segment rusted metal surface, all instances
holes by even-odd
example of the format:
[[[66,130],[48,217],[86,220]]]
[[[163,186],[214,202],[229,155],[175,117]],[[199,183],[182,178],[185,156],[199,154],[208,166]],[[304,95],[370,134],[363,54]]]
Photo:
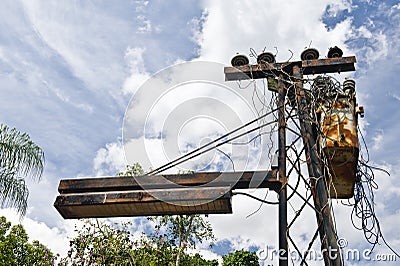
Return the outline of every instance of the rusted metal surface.
[[[133,176],[121,177],[109,177],[89,178],[69,179],[61,180],[58,189],[60,193],[96,192],[111,191],[123,191],[132,190],[165,188],[178,186],[228,186],[234,189],[257,188],[255,187],[275,189],[280,188],[280,183],[277,178],[277,170],[269,171],[247,171],[242,173],[238,172],[227,172],[223,173],[219,172],[186,174],[166,175],[145,176],[131,177]]]
[[[144,190],[100,192],[84,193],[62,194],[57,197],[54,206],[65,219],[88,218],[113,217],[136,216],[142,216],[186,214],[232,213],[231,197],[232,197],[229,187],[210,187],[208,188],[192,188],[170,189],[165,189],[142,191]]]
[[[318,111],[323,137],[320,138],[320,144],[329,167],[330,172],[327,179],[329,185],[329,193],[331,198],[353,198],[359,150],[357,131],[357,117],[355,105],[355,96],[353,93],[349,95],[341,93],[333,98],[328,97],[326,101],[322,103]]]
[[[61,180],[58,189],[60,193],[54,204],[56,208],[64,218],[138,216],[176,214],[187,214],[232,213],[231,202],[231,189],[256,188],[268,188],[277,190],[282,186],[277,177],[277,170],[271,171],[241,172],[221,173],[222,172],[148,176],[130,177],[113,177],[91,178]]]
[[[289,75],[293,75],[293,68],[296,66],[302,69],[304,75],[327,73],[332,73],[354,71],[355,69],[356,58],[353,56],[348,57],[330,58],[323,59],[308,60],[279,63],[266,63],[254,65],[247,65],[235,67],[224,67],[225,79],[227,81],[246,79],[253,79],[266,78],[269,76],[278,76],[283,73],[287,73]]]
[[[302,63],[303,75],[315,74],[326,73],[332,73],[341,72],[354,71],[355,69],[356,58],[353,56],[345,57],[331,58],[311,60],[303,60]]]

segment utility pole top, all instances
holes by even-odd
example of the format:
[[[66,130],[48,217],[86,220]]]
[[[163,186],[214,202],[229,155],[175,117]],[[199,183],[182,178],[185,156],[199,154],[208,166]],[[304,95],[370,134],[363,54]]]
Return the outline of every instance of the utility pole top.
[[[334,222],[329,207],[329,197],[326,177],[323,169],[323,165],[317,143],[318,136],[309,116],[316,110],[311,110],[308,99],[305,95],[303,84],[303,75],[309,75],[355,71],[356,56],[343,57],[340,49],[336,47],[339,52],[327,56],[331,58],[318,59],[318,50],[311,48],[307,49],[303,52],[301,61],[275,62],[275,57],[270,53],[260,54],[257,58],[258,65],[249,65],[247,60],[243,60],[245,56],[237,55],[231,61],[233,67],[224,67],[225,81],[242,80],[247,79],[278,78],[277,92],[279,112],[279,175],[280,179],[284,181],[279,196],[279,246],[285,256],[279,258],[279,266],[288,266],[288,249],[289,227],[287,223],[287,208],[286,179],[286,153],[285,134],[286,124],[285,117],[286,95],[291,99],[292,103],[298,114],[300,126],[300,134],[303,138],[312,194],[315,208],[318,227],[321,243],[321,250],[326,265],[333,266],[342,266],[341,256],[334,227]],[[285,83],[280,80],[288,77],[292,80],[290,88],[295,90],[295,94],[290,95],[286,93]],[[334,252],[334,258],[328,254],[328,250]],[[299,253],[305,263],[306,255]]]
[[[226,81],[230,81],[244,79],[245,75],[250,79],[255,79],[266,78],[272,74],[278,76],[284,73],[288,75],[293,75],[293,68],[296,66],[302,69],[302,74],[306,75],[328,73],[332,73],[354,71],[356,60],[355,56],[351,56],[347,57],[332,58],[296,61],[292,61],[277,63],[265,63],[253,65],[247,65],[232,67],[224,67],[225,79]]]

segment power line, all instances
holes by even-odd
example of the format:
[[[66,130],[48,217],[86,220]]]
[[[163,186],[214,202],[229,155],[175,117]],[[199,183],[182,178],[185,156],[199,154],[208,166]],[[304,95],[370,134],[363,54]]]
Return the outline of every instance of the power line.
[[[202,146],[188,153],[169,162],[168,163],[146,173],[146,175],[149,175],[156,174],[171,168],[186,161],[191,159],[217,147],[221,145],[219,145],[211,148],[194,156],[190,156],[192,155],[213,144],[246,127],[266,117],[279,109],[277,108],[276,108],[252,120],[221,136],[214,140],[209,142]],[[272,123],[268,123],[251,130],[239,135],[239,137],[263,127],[266,126]],[[181,162],[179,162],[179,161],[184,159],[189,156],[191,157]],[[234,140],[234,139],[239,138],[237,137],[230,139],[228,142]],[[224,142],[223,144],[228,143]],[[272,121],[275,122],[277,121]]]
[[[146,174],[147,175],[153,174],[157,174],[164,171],[174,167],[187,161],[219,147],[245,135],[252,132],[260,129],[264,127],[277,122],[278,121],[274,120],[256,127],[247,131],[236,136],[226,140],[218,144],[203,151],[199,151],[210,145],[214,143],[215,143],[222,138],[223,137],[221,137],[202,146],[197,149],[174,160],[173,163],[168,163],[154,170],[153,170]],[[228,135],[231,133],[227,134]],[[195,153],[198,152],[200,153]]]

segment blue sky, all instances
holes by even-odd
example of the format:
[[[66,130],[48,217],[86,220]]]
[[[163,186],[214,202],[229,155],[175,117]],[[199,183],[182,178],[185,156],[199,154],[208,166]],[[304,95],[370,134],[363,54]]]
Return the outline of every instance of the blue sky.
[[[238,52],[247,54],[250,48],[260,51],[265,47],[273,52],[278,47],[277,61],[287,60],[290,56],[289,49],[294,52],[294,60],[299,59],[301,51],[312,42],[312,46],[318,48],[323,55],[334,44],[343,48],[345,55],[357,55],[357,72],[345,75],[356,78],[359,103],[365,107],[366,113],[361,125],[368,145],[372,162],[391,171],[391,177],[377,172],[376,180],[380,187],[376,195],[376,207],[385,236],[394,248],[400,249],[400,237],[398,229],[400,186],[400,157],[397,151],[400,128],[400,79],[398,74],[400,70],[400,1],[354,1],[348,0],[298,1],[47,1],[3,1],[0,16],[0,122],[30,134],[33,140],[42,147],[46,155],[46,169],[41,183],[28,182],[30,190],[29,209],[24,223],[30,234],[58,252],[65,252],[66,237],[72,232],[74,221],[64,221],[52,206],[60,179],[82,176],[111,175],[124,168],[122,129],[125,111],[132,96],[151,75],[175,63],[196,60],[206,60],[228,64],[232,56]],[[219,241],[220,250],[212,250],[202,247],[204,254],[211,258],[221,255],[223,249],[258,247],[276,244],[276,208],[264,206],[258,214],[245,219],[259,205],[248,199],[234,199],[234,215],[216,215],[210,217]],[[361,232],[352,230],[349,225],[349,210],[340,205],[336,207],[339,234],[351,236],[350,245],[367,248]],[[2,209],[0,213],[13,218],[16,223],[18,219],[12,210]],[[378,251],[390,253],[387,249],[379,246]],[[194,134],[188,137],[192,140],[201,136]],[[138,222],[138,230],[144,226]]]

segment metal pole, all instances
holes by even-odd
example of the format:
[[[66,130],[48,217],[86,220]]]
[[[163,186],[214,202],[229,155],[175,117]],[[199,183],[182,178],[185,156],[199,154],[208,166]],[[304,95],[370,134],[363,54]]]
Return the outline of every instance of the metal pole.
[[[278,83],[278,127],[278,167],[279,179],[282,185],[279,194],[279,209],[278,213],[279,217],[279,266],[288,266],[288,259],[287,224],[287,189],[286,182],[287,184],[286,167],[286,127],[285,110],[285,106],[286,88],[282,80],[282,76],[279,76]]]
[[[325,264],[331,266],[342,266],[342,261],[340,251],[337,242],[337,237],[334,229],[332,216],[331,216],[325,177],[324,177],[317,149],[317,136],[310,120],[308,117],[311,113],[308,103],[308,100],[303,89],[302,79],[302,75],[298,66],[293,66],[293,74],[298,80],[296,83],[296,92],[298,104],[298,111],[301,133],[306,150],[307,165],[310,177],[311,188],[313,196],[315,209],[317,210],[316,214],[319,227],[319,232],[321,243],[321,249]]]

